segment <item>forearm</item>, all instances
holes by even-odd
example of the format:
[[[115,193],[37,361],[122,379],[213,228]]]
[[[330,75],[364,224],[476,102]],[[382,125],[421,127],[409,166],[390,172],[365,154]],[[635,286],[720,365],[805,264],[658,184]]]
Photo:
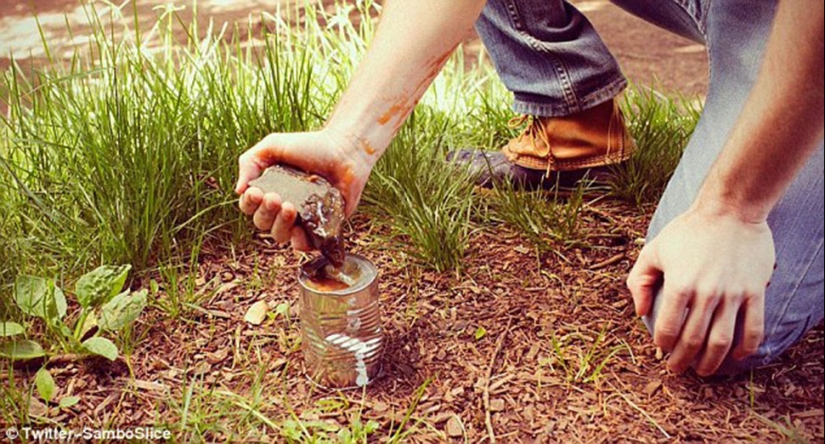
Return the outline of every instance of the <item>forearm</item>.
[[[763,222],[823,138],[823,48],[824,15],[822,2],[813,0],[782,0],[780,4],[759,77],[739,120],[725,148],[711,170],[697,200],[696,205],[713,211],[734,212],[737,217],[748,222]]]
[[[382,154],[455,48],[467,34],[483,8],[485,0],[390,0],[386,2],[379,27],[371,46],[353,77],[347,90],[327,123],[325,127],[355,141],[367,162],[374,163]]]

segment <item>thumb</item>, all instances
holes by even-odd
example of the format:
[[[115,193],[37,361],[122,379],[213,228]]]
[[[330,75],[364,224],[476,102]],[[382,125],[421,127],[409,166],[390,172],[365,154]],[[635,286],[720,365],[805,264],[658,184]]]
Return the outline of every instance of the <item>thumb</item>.
[[[657,288],[663,274],[660,266],[658,255],[658,251],[654,242],[645,247],[642,251],[636,263],[630,273],[627,280],[627,285],[631,292],[634,302],[637,315],[641,317],[647,315],[651,309]]]
[[[249,182],[259,177],[264,169],[278,162],[281,155],[280,150],[274,140],[273,135],[269,135],[239,157],[239,176],[235,191],[238,195],[244,193],[248,187]]]

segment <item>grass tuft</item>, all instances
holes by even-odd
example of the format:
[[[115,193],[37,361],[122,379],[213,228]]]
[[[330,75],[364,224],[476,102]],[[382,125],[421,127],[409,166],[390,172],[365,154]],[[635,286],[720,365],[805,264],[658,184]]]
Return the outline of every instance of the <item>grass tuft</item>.
[[[696,101],[680,96],[673,97],[664,95],[651,88],[633,87],[624,95],[623,110],[628,119],[629,129],[637,144],[638,148],[631,160],[620,166],[614,168],[615,177],[610,184],[612,195],[639,205],[657,202],[663,193],[679,162],[686,146],[698,123],[702,108]]]

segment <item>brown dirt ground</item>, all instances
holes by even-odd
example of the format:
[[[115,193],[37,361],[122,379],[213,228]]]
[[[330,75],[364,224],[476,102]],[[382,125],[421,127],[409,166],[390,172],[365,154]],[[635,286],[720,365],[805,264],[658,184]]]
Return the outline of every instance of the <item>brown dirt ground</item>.
[[[138,323],[135,333],[145,337],[130,358],[134,381],[123,361],[84,363],[59,360],[50,366],[61,389],[56,398],[77,394],[83,399],[79,405],[62,411],[54,409],[46,416],[68,427],[115,425],[123,427],[179,421],[181,413],[162,401],[181,398],[185,386],[193,381],[209,394],[205,403],[216,402],[211,390],[232,392],[251,399],[257,371],[263,371],[260,413],[278,423],[289,418],[291,410],[304,420],[346,425],[359,411],[362,419],[379,421],[385,432],[398,424],[414,402],[416,389],[430,381],[412,414],[419,430],[406,440],[413,442],[444,442],[449,421],[464,431],[452,441],[479,442],[487,440],[486,412],[499,442],[729,442],[734,441],[783,442],[786,436],[760,417],[786,426],[785,417],[803,438],[823,440],[823,330],[819,328],[770,367],[749,375],[711,379],[669,374],[643,326],[636,320],[623,280],[637,253],[634,241],[642,235],[650,214],[617,202],[603,201],[589,205],[583,216],[582,238],[588,245],[539,255],[523,237],[500,226],[480,232],[471,244],[464,277],[423,271],[411,264],[396,245],[383,241],[388,234],[380,221],[357,215],[351,227],[353,250],[368,257],[382,270],[381,292],[387,343],[383,376],[365,392],[333,393],[316,390],[303,375],[302,352],[294,346],[299,337],[298,323],[279,317],[256,327],[242,321],[247,310],[255,301],[267,301],[272,308],[286,302],[295,317],[298,291],[294,274],[303,257],[278,247],[263,236],[244,251],[230,251],[226,245],[206,250],[197,276],[197,291],[204,295],[199,310],[190,312],[186,321],[165,319],[157,309],[150,310]],[[568,380],[553,355],[550,338],[553,333],[566,344],[565,358],[576,370],[578,357],[588,353],[601,331],[607,332],[585,377],[615,349],[618,354],[605,362],[601,377],[589,382]],[[226,415],[213,419],[220,427],[205,434],[206,441],[279,441],[275,430],[259,429],[248,435],[238,435],[237,416]],[[482,339],[474,336],[480,326],[488,331]],[[490,395],[489,409],[484,402],[485,389]],[[340,404],[333,412],[324,408],[332,403]]]
[[[266,237],[239,251],[222,244],[210,247],[201,259],[197,286],[204,299],[186,321],[166,319],[154,308],[136,324],[136,333],[146,336],[130,358],[133,380],[124,361],[79,363],[71,359],[57,360],[50,366],[61,389],[56,397],[79,395],[80,405],[61,411],[53,407],[45,416],[68,427],[116,425],[122,427],[179,421],[179,411],[168,407],[168,398],[180,400],[187,384],[194,380],[206,388],[252,396],[256,371],[263,370],[261,414],[279,424],[294,412],[303,419],[346,425],[359,411],[364,420],[379,420],[385,432],[400,422],[413,402],[415,390],[430,380],[412,415],[420,431],[407,439],[414,442],[443,442],[449,423],[464,432],[453,441],[478,442],[487,441],[486,414],[500,442],[666,442],[671,435],[677,442],[786,441],[779,429],[761,418],[793,428],[809,440],[825,440],[823,349],[825,337],[821,326],[772,366],[744,376],[707,380],[669,374],[632,309],[623,280],[638,251],[633,241],[642,237],[652,209],[640,211],[619,202],[601,201],[590,205],[583,216],[583,233],[590,245],[538,255],[520,235],[500,226],[480,232],[471,244],[464,277],[421,271],[390,241],[381,221],[358,215],[352,225],[354,250],[369,257],[382,271],[381,293],[388,339],[384,376],[364,393],[327,393],[316,390],[302,375],[302,353],[294,347],[299,335],[297,323],[278,317],[257,328],[242,322],[247,308],[256,301],[291,304],[293,316],[298,292],[294,276],[302,257],[276,246]],[[647,82],[655,72],[665,88],[700,94],[706,89],[706,61],[690,42],[657,32],[603,2],[575,2],[586,8],[632,79]],[[588,351],[601,331],[608,334],[597,350],[598,362],[611,350],[621,350],[605,364],[602,377],[593,382],[568,381],[551,358],[550,334],[565,338],[570,365]],[[28,8],[6,0],[0,7],[0,45],[17,45]],[[278,441],[274,429],[257,429],[253,435],[237,435],[238,415],[214,419],[225,429],[206,433],[206,441]],[[72,0],[36,2],[40,12],[74,11]],[[202,13],[232,19],[246,16],[248,9],[229,11],[208,8],[201,2]],[[142,17],[149,21],[152,1],[141,2]],[[323,406],[343,401],[346,406],[329,413]],[[474,336],[480,326],[488,331],[480,341]]]

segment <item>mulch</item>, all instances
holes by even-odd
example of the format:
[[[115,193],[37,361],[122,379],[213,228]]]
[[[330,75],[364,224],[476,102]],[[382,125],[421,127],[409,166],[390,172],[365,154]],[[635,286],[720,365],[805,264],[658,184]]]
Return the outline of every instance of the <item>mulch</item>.
[[[181,319],[167,319],[155,308],[144,314],[135,331],[145,335],[129,361],[134,379],[124,361],[62,362],[51,367],[61,389],[56,398],[71,395],[81,396],[81,402],[71,409],[53,409],[45,415],[66,427],[136,426],[180,421],[180,410],[169,408],[169,399],[182,403],[184,393],[194,385],[206,404],[219,402],[212,394],[225,391],[250,399],[261,393],[260,413],[277,425],[293,418],[345,427],[356,417],[382,425],[376,436],[385,437],[410,415],[405,429],[416,428],[404,442],[491,442],[493,434],[498,442],[727,442],[734,441],[779,442],[787,440],[778,425],[817,442],[823,440],[823,331],[821,325],[771,367],[747,375],[711,379],[668,374],[662,354],[652,345],[644,326],[635,316],[624,282],[651,212],[605,199],[586,208],[581,236],[588,245],[540,253],[517,233],[502,227],[486,228],[474,237],[462,275],[430,272],[411,264],[379,220],[357,215],[351,225],[352,250],[368,257],[381,271],[381,298],[387,342],[383,375],[363,392],[327,392],[314,387],[304,375],[298,322],[296,269],[305,258],[262,238],[241,251],[222,244],[205,249],[195,285],[202,298],[198,306]],[[265,426],[241,428],[234,414],[208,419],[224,428],[205,432],[207,441],[241,440],[263,442],[279,441],[278,432]],[[257,327],[242,321],[247,308],[260,299],[273,306],[288,303],[290,316],[274,318]],[[563,343],[564,362],[554,358],[553,340]],[[580,357],[592,354],[592,365],[579,374]]]

